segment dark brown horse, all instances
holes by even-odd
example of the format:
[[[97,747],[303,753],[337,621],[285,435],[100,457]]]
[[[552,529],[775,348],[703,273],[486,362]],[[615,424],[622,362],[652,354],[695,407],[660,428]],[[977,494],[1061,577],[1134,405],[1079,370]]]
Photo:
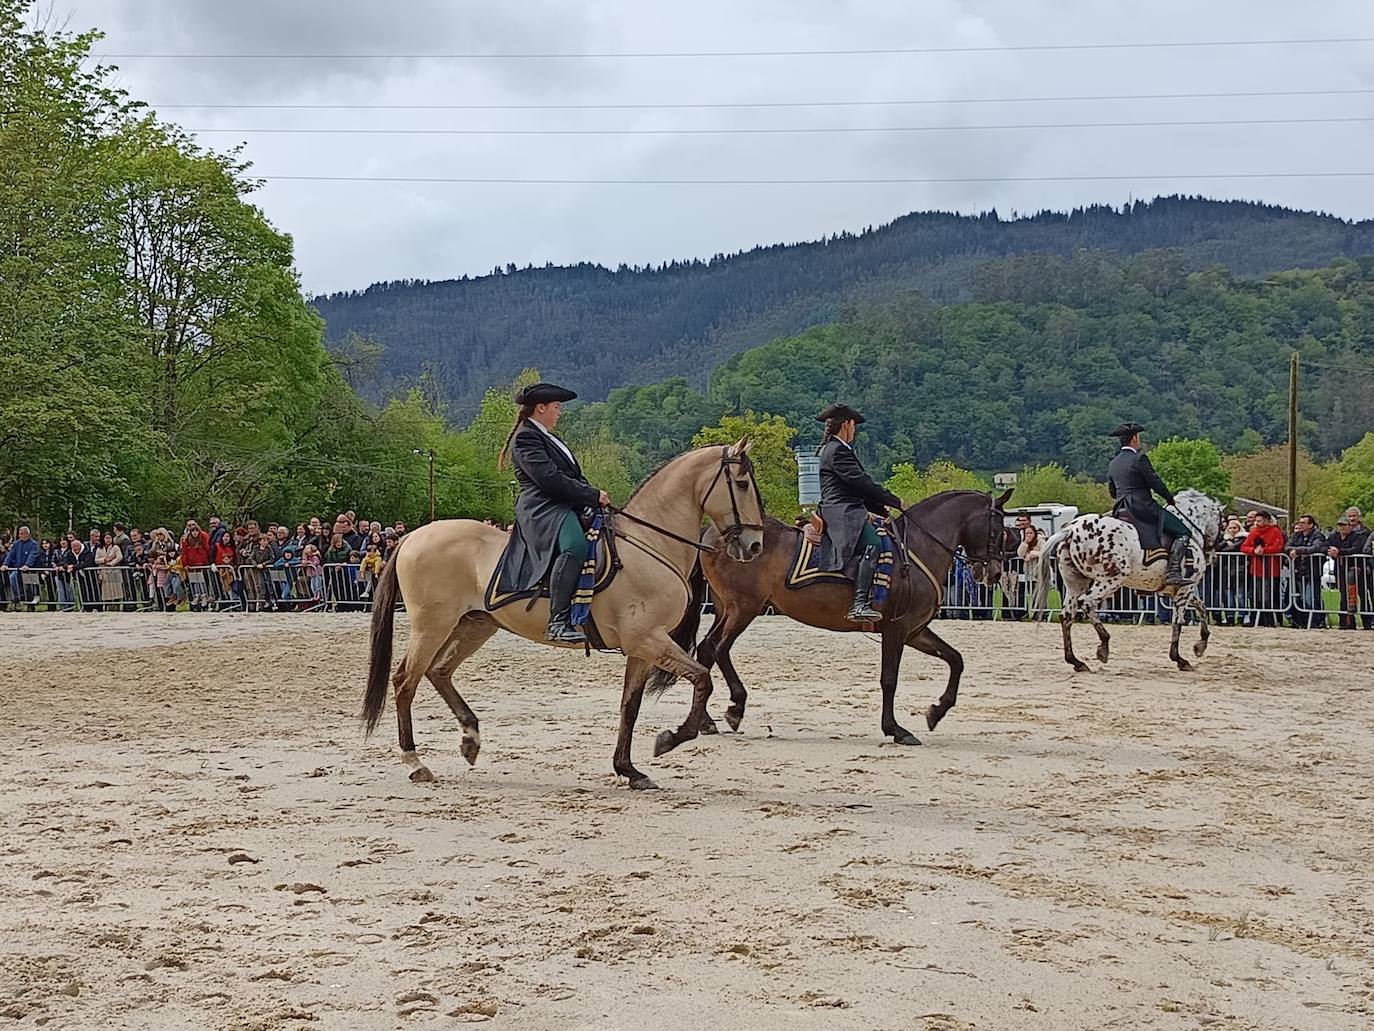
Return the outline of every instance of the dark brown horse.
[[[943,590],[957,549],[962,548],[979,579],[990,584],[1000,579],[1002,562],[1016,542],[1004,525],[1003,507],[1011,491],[997,497],[972,490],[941,492],[912,506],[894,521],[908,553],[896,559],[882,621],[874,626],[852,623],[846,618],[853,595],[853,583],[820,582],[797,589],[787,587],[801,531],[770,517],[765,522],[763,556],[748,564],[733,561],[719,549],[703,555],[693,574],[693,597],[683,621],[672,637],[685,650],[692,651],[708,584],[716,613],[713,625],[695,649],[695,660],[706,668],[718,665],[730,688],[731,701],[724,717],[732,730],[739,730],[748,695],[729,656],[732,644],[767,607],[810,626],[841,632],[871,631],[881,634],[882,733],[900,744],[917,745],[921,742],[894,719],[894,700],[903,649],[908,646],[943,660],[949,667],[949,681],[940,699],[926,710],[926,724],[931,731],[955,704],[964,663],[958,651],[934,633],[929,626],[942,605]],[[656,670],[647,687],[651,693],[661,693],[676,679],[670,674]],[[708,717],[699,732],[713,734],[718,730]],[[719,536],[709,529],[703,543],[714,544]]]

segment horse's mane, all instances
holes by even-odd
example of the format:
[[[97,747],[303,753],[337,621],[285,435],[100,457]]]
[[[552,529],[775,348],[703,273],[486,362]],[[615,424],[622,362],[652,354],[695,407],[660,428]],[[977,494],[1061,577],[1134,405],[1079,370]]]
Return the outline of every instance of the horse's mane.
[[[668,458],[648,473],[645,477],[636,487],[625,503],[627,507],[635,498],[656,476],[670,465],[693,454],[713,448],[728,447],[730,445],[710,444],[695,448]],[[744,457],[746,463],[745,467],[752,472],[753,466],[746,453]]]

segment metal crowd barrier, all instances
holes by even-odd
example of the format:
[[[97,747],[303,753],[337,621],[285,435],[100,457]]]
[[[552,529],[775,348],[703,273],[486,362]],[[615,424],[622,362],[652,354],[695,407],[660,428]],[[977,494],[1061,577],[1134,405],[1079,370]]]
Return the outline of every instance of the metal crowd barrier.
[[[1374,554],[1361,554],[1335,558],[1335,588],[1338,596],[1336,606],[1339,625],[1361,625],[1367,627],[1374,623]]]
[[[77,600],[81,609],[111,609],[137,610],[151,608],[155,601],[148,589],[148,583],[142,569],[125,566],[95,566],[76,570],[74,574]]]
[[[185,566],[183,582],[188,601],[194,607],[212,610],[219,610],[243,607],[242,595],[239,581],[233,566],[226,565]]]
[[[1214,621],[1275,624],[1298,607],[1298,584],[1294,577],[1293,563],[1287,555],[1263,556],[1265,570],[1277,563],[1277,576],[1256,576],[1252,571],[1252,556],[1237,552],[1215,554],[1200,584],[1201,597]],[[947,579],[941,617],[971,619],[1028,619],[1035,583],[1033,575],[1028,575],[1025,561],[1018,557],[1005,560],[1003,579],[995,588],[976,583],[966,568],[956,564]],[[1107,621],[1169,621],[1172,617],[1172,602],[1169,598],[1124,587],[1098,605],[1098,612]],[[1056,582],[1048,595],[1049,616],[1058,616],[1062,586]],[[1311,614],[1320,621],[1325,611],[1318,586]],[[1374,560],[1373,556],[1358,556],[1359,560]],[[1368,566],[1368,572],[1374,576],[1374,565]],[[1365,604],[1374,603],[1374,599],[1365,598]]]

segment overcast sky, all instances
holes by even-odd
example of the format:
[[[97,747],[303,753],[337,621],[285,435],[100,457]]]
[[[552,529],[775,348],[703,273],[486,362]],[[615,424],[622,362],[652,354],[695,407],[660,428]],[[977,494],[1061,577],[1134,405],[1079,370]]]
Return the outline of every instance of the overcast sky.
[[[365,286],[373,281],[482,274],[507,263],[645,263],[808,239],[926,209],[1029,211],[1182,191],[1260,199],[1357,218],[1374,217],[1374,178],[1198,181],[1154,177],[1207,173],[1374,171],[1374,122],[782,135],[479,136],[252,133],[248,129],[545,129],[937,126],[1374,116],[1374,43],[1333,45],[835,56],[473,60],[303,58],[235,60],[120,58],[120,83],[167,118],[200,131],[203,142],[223,149],[241,142],[261,176],[407,176],[473,178],[915,178],[1139,176],[1139,181],[825,185],[493,185],[269,181],[257,197],[273,223],[293,235],[304,285],[313,292]],[[107,32],[102,53],[263,54],[604,53],[1026,46],[1035,44],[1374,37],[1374,9],[1366,0],[1203,2],[1116,0],[855,0],[703,0],[671,5],[620,0],[522,0],[518,4],[453,0],[67,0],[54,0],[54,14]],[[175,107],[171,105],[383,104],[602,105],[938,100],[911,106],[599,110],[314,110]],[[1363,89],[1371,93],[1317,96],[954,104],[957,99]]]

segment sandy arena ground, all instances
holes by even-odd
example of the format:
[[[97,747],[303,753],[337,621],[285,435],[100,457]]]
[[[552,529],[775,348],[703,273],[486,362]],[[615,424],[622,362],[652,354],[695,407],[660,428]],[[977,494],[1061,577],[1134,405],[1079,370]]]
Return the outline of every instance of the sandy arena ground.
[[[912,715],[925,746],[905,749],[879,739],[875,643],[765,619],[736,646],[737,664],[753,692],[743,734],[704,738],[656,761],[651,736],[686,712],[682,688],[643,712],[635,759],[666,790],[631,794],[609,774],[621,670],[616,658],[557,653],[501,635],[460,674],[459,687],[481,716],[484,750],[471,772],[459,757],[459,726],[427,684],[417,703],[417,739],[439,782],[412,785],[396,757],[393,713],[367,743],[357,724],[367,637],[363,616],[0,615],[0,1018],[0,1028],[413,1029],[485,1021],[493,1028],[1048,1029],[1157,1027],[1364,1029],[1374,1026],[1374,634],[1219,630],[1198,674],[1178,674],[1165,662],[1166,629],[1117,628],[1110,672],[1072,677],[1059,658],[1057,628],[978,623],[940,625],[969,663],[961,703],[934,734]],[[921,711],[943,688],[944,666],[909,651],[897,711]]]

